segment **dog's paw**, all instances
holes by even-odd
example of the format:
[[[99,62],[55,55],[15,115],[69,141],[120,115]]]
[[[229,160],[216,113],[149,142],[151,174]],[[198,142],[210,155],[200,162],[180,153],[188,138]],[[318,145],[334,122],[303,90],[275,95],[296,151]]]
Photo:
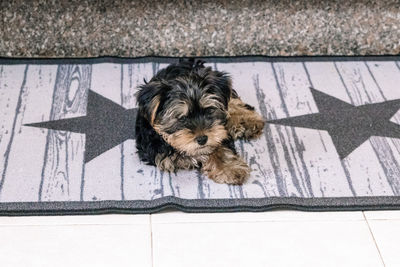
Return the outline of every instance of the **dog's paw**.
[[[259,138],[262,134],[265,125],[265,121],[263,119],[257,112],[253,111],[249,112],[246,112],[235,124],[231,124],[229,128],[229,132],[232,137],[236,140],[241,138],[248,139],[252,139]]]
[[[260,137],[264,128],[265,122],[261,115],[255,110],[255,108],[245,103],[239,98],[231,99],[228,105],[228,119],[226,127],[230,135],[234,140],[242,138],[247,139],[251,139]]]
[[[173,159],[170,157],[163,157],[161,154],[157,155],[155,161],[156,165],[160,170],[168,172],[174,172],[176,169],[174,159]]]
[[[252,116],[249,116],[244,122],[244,126],[245,130],[243,134],[243,138],[247,139],[251,139],[258,138],[261,136],[265,125],[265,121],[263,119],[259,114],[254,111]]]
[[[228,165],[223,166],[219,169],[215,169],[207,172],[208,177],[217,183],[223,183],[235,185],[240,185],[244,183],[250,174],[250,168],[242,159],[238,158],[237,160],[233,161]]]

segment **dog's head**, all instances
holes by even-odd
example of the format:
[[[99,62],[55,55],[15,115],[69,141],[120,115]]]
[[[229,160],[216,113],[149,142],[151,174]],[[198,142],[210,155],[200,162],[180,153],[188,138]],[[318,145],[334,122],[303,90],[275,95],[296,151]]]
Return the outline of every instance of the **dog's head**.
[[[149,82],[141,86],[137,94],[137,102],[139,106],[139,114],[147,119],[150,124],[163,139],[178,151],[183,152],[189,156],[193,156],[210,154],[228,135],[225,126],[228,114],[227,111],[228,103],[231,96],[231,79],[225,72],[214,71],[210,68],[203,67],[194,69],[181,75],[178,75],[172,79],[167,79],[157,78],[157,75]]]

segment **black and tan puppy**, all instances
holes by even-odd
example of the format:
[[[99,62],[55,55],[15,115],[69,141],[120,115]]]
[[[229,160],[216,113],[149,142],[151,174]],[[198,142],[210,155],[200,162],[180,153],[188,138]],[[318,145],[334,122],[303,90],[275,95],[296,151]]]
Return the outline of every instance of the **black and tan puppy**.
[[[250,106],[242,102],[232,86],[231,80],[227,73],[214,70],[204,66],[204,61],[196,61],[189,59],[170,65],[166,68],[159,71],[151,80],[140,87],[136,96],[139,109],[136,126],[136,138],[138,153],[141,160],[149,164],[158,166],[163,171],[175,171],[179,169],[187,169],[198,168],[211,179],[219,183],[242,184],[249,175],[250,169],[244,160],[237,155],[233,141],[239,138],[256,138],[261,135],[264,125],[262,117]]]

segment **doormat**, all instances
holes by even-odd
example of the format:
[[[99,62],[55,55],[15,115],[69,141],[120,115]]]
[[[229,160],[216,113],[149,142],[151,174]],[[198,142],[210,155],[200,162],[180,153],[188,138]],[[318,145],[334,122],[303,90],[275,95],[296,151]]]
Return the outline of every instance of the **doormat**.
[[[164,57],[61,59],[0,59],[0,215],[49,215],[123,213],[151,213],[170,208],[191,212],[263,211],[277,208],[304,210],[372,210],[400,208],[400,56],[354,57],[276,57],[250,56],[246,57],[198,57],[206,62],[205,66],[229,73],[233,80],[233,87],[245,102],[255,107],[267,122],[262,137],[256,140],[237,140],[234,146],[252,170],[250,178],[241,186],[215,183],[196,170],[171,173],[161,171],[140,161],[137,154],[134,137],[136,110],[135,93],[144,80],[149,80],[157,71],[180,59]]]

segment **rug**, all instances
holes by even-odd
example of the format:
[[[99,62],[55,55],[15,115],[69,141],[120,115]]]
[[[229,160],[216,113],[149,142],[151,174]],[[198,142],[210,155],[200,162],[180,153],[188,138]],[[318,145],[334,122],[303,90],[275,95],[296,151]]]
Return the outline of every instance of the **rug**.
[[[247,162],[252,170],[250,179],[242,186],[218,184],[205,177],[198,171],[179,171],[175,173],[166,173],[140,162],[136,152],[134,134],[136,111],[135,92],[144,79],[148,80],[159,70],[179,59],[165,57],[62,59],[0,59],[0,215],[48,215],[114,213],[150,213],[170,208],[191,212],[260,211],[279,208],[306,210],[351,210],[400,209],[400,56],[370,57],[273,57],[251,56],[246,57],[202,57],[207,66],[230,73],[233,79],[233,86],[244,101],[255,107],[267,121],[262,138],[250,141],[240,140],[235,143],[238,152]]]

